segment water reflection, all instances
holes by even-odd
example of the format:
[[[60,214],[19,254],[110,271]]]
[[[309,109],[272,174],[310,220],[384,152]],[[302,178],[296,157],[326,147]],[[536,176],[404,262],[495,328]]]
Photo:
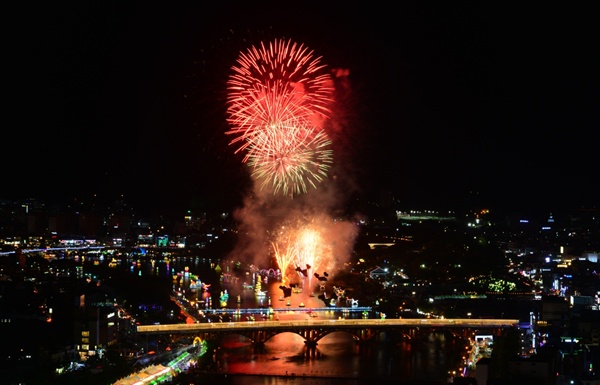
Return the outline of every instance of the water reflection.
[[[395,379],[399,381],[412,380],[441,382],[447,378],[448,371],[456,368],[463,344],[447,337],[443,334],[431,334],[418,341],[399,340],[397,336],[381,334],[378,339],[367,345],[357,345],[349,333],[343,332],[334,332],[320,340],[317,347],[313,349],[306,347],[302,337],[293,333],[285,333],[279,334],[268,340],[261,349],[255,349],[245,337],[233,335],[227,336],[220,345],[218,359],[219,367],[222,373],[273,376],[319,377],[386,379],[390,380]]]

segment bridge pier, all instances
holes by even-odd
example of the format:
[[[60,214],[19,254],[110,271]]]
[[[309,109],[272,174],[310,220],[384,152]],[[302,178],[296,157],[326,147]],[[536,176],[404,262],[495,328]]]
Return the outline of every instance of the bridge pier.
[[[358,342],[361,343],[366,343],[366,342],[371,340],[377,336],[378,332],[372,329],[361,329],[359,333],[359,338]]]
[[[253,341],[251,345],[252,345],[253,351],[256,353],[260,353],[265,351],[265,343],[261,341]]]
[[[310,329],[308,330],[300,330],[296,332],[303,337],[305,346],[306,346],[310,348],[314,348],[317,346],[318,342],[317,342],[321,337],[319,330]]]
[[[360,349],[364,349],[366,347],[371,345],[372,340],[370,339],[366,340],[364,339],[354,338],[354,342]]]
[[[309,359],[313,359],[319,357],[320,357],[320,353],[316,346],[311,346],[313,347],[306,346],[304,353],[305,357]]]

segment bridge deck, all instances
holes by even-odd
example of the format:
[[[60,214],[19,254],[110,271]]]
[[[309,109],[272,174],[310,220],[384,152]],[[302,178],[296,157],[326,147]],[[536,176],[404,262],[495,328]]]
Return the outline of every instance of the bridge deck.
[[[513,319],[338,319],[322,320],[310,318],[306,320],[276,321],[269,320],[259,321],[219,322],[180,324],[138,325],[137,329],[138,333],[190,333],[262,330],[300,329],[331,328],[341,329],[346,328],[457,328],[490,329],[519,327],[519,320]]]
[[[293,307],[285,306],[287,307],[257,308],[241,308],[233,309],[229,308],[213,309],[203,309],[203,312],[209,314],[254,314],[267,313],[304,312],[308,313],[313,312],[325,312],[358,313],[373,311],[371,307],[318,307],[314,308],[302,307]]]

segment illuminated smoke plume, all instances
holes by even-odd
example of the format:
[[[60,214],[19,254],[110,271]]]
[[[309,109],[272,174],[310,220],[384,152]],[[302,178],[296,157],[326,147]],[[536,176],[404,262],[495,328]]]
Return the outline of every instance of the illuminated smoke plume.
[[[235,152],[244,154],[243,161],[249,168],[255,190],[246,198],[245,205],[235,213],[242,241],[233,252],[238,257],[252,255],[251,262],[257,265],[265,264],[268,258],[273,258],[281,272],[284,286],[302,284],[312,291],[316,272],[334,272],[349,258],[357,233],[356,226],[348,222],[333,219],[328,213],[338,197],[331,185],[323,186],[323,182],[331,179],[328,173],[334,159],[331,139],[326,129],[331,118],[334,92],[334,83],[320,57],[313,57],[313,52],[303,45],[287,40],[276,40],[250,48],[240,53],[227,84],[227,118],[229,129],[226,134],[233,137],[229,144],[235,147]],[[341,134],[336,126],[336,137]]]

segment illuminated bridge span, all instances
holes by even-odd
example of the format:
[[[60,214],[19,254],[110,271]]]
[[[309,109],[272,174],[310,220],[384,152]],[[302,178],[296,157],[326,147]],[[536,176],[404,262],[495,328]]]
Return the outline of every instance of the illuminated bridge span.
[[[203,310],[203,313],[217,315],[221,314],[234,315],[244,314],[279,313],[307,313],[324,312],[347,313],[358,313],[371,312],[373,307],[317,307],[313,308],[301,307],[288,307],[282,308],[239,308],[231,309],[227,308],[215,309],[207,309]]]
[[[343,319],[317,320],[310,318],[306,320],[277,321],[219,322],[180,324],[137,325],[137,332],[143,334],[193,334],[205,340],[218,341],[224,334],[238,334],[249,338],[253,344],[262,345],[270,338],[280,333],[289,332],[295,333],[303,337],[307,346],[315,347],[320,339],[333,332],[342,331],[350,333],[358,344],[369,341],[382,331],[398,331],[405,337],[411,339],[419,332],[448,331],[459,337],[466,337],[474,331],[484,330],[490,333],[500,335],[504,329],[518,328],[519,320],[514,319]]]

